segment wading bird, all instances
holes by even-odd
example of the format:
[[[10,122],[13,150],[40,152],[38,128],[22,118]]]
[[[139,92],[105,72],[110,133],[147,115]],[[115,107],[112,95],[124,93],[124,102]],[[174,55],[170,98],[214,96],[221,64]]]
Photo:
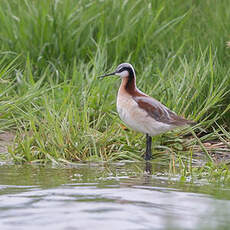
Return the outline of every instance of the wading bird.
[[[99,78],[115,75],[120,76],[121,80],[121,84],[117,96],[117,110],[119,115],[121,119],[127,126],[136,131],[146,134],[146,147],[145,160],[150,160],[152,156],[151,150],[152,140],[152,136],[154,136],[185,125],[194,124],[194,122],[186,119],[180,116],[173,112],[165,106],[155,99],[147,95],[139,90],[136,86],[136,77],[134,69],[132,65],[128,63],[123,63],[118,66],[114,72],[104,75]]]

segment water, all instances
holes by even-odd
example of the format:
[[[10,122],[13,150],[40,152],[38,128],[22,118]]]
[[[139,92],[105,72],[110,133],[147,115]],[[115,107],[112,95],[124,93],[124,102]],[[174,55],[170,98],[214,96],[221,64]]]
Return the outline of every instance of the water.
[[[118,164],[81,164],[66,168],[60,167],[26,165],[22,166],[12,165],[0,165],[0,230],[15,229],[19,230],[50,229],[60,230],[87,229],[107,229],[124,230],[160,229],[230,229],[230,194],[229,187],[205,183],[181,183],[178,177],[168,178],[166,167],[159,164],[152,165],[152,174],[145,174],[145,164],[129,163],[120,163]]]

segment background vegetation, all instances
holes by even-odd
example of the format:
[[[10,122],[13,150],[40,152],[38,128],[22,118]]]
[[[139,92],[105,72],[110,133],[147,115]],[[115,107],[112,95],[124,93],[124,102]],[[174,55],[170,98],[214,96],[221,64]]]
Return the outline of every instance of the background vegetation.
[[[230,50],[226,43],[230,38],[230,6],[227,0],[218,1],[180,0],[171,1],[151,0],[108,0],[104,1],[84,0],[29,0],[1,0],[0,7],[0,132],[11,131],[16,135],[13,145],[8,148],[9,154],[4,156],[12,158],[17,162],[58,161],[142,159],[145,144],[143,135],[124,129],[116,113],[115,103],[119,80],[114,77],[100,81],[96,77],[113,69],[122,62],[131,62],[136,69],[138,87],[154,97],[179,114],[198,122],[192,137],[184,139],[189,130],[177,131],[155,138],[154,153],[167,157],[173,153],[180,161],[185,155],[191,156],[203,151],[209,160],[218,159],[219,152],[226,157],[229,150],[229,124],[230,120],[229,103],[230,90],[229,67]],[[206,148],[206,141],[222,141],[224,149],[213,148],[210,150]],[[214,158],[212,153],[217,153]]]

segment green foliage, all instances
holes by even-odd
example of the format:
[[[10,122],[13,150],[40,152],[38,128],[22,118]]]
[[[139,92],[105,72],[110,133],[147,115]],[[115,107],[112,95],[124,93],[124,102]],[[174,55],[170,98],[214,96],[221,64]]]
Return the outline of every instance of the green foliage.
[[[201,138],[192,138],[185,141],[182,136],[190,131],[188,129],[177,131],[161,137],[155,137],[155,154],[168,155],[174,153],[178,157],[194,151],[193,145],[201,146],[200,151],[209,156],[211,152],[205,149],[203,142],[215,139],[229,141],[229,130],[223,128],[230,122],[229,115],[229,51],[225,44],[229,37],[230,24],[229,5],[227,0],[213,2],[188,0],[164,1],[153,0],[103,1],[81,0],[42,0],[38,1],[18,0],[1,0],[0,8],[0,131],[15,130],[16,137],[13,145],[9,147],[9,152],[16,162],[36,161],[47,162],[90,160],[141,160],[144,147],[144,137],[131,131],[126,131],[120,126],[121,122],[116,116],[115,99],[119,82],[112,78],[101,81],[96,78],[109,69],[113,69],[122,62],[131,62],[137,71],[137,84],[139,88],[157,99],[179,114],[198,122],[195,131],[208,132]]]

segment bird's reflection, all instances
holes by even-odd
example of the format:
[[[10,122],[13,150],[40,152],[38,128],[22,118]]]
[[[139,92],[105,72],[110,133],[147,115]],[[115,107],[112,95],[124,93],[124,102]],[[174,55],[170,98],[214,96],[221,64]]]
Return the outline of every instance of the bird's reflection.
[[[151,180],[152,172],[152,166],[151,162],[147,161],[145,162],[144,171],[143,184],[145,185],[149,185]]]

